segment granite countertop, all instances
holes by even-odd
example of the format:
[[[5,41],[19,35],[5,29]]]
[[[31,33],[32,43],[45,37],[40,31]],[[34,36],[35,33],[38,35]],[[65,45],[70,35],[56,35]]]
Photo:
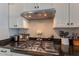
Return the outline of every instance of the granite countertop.
[[[67,46],[67,45],[61,45],[61,46],[57,44],[55,44],[53,45],[53,41],[42,41],[43,43],[42,45],[44,47],[42,50],[39,46],[39,42],[38,43],[36,43],[36,40],[30,40],[26,42],[14,42],[14,41],[9,41],[9,42],[6,42],[7,40],[5,42],[2,42],[2,43],[5,43],[5,44],[1,44],[0,47],[2,47],[2,48],[6,48],[11,50],[11,52],[17,52],[17,53],[21,53],[21,54],[28,54],[28,55],[33,55],[33,56],[59,56],[60,55],[60,56],[63,56],[66,55],[66,56],[79,56],[79,51],[78,51],[79,50],[79,47],[78,46],[75,47],[75,46]],[[53,47],[49,49],[45,49],[45,45],[49,46],[47,44],[50,44],[51,46],[50,47]],[[37,49],[37,47],[39,47],[39,49],[38,50],[34,50]],[[32,48],[30,46],[32,46]],[[35,46],[36,48],[34,48]],[[45,49],[44,51],[43,49]],[[0,42],[1,43],[1,42]],[[49,47],[48,47],[49,48]]]
[[[6,45],[2,46],[1,47],[9,49],[11,49],[11,52],[15,52],[25,54],[33,55],[38,56],[38,55],[43,56],[48,56],[59,55],[59,53],[53,46],[50,46],[54,48],[51,48],[51,51],[50,49],[46,51],[46,49],[44,50],[40,47],[38,46],[40,45],[36,45],[40,43],[38,42],[39,43],[34,43],[37,41],[31,40],[31,41],[25,42],[10,42]],[[49,42],[49,43],[53,43],[49,41],[43,41],[43,45]],[[31,46],[33,47],[28,47]],[[36,48],[39,47],[38,49]],[[26,46],[27,46],[27,47],[26,48]]]

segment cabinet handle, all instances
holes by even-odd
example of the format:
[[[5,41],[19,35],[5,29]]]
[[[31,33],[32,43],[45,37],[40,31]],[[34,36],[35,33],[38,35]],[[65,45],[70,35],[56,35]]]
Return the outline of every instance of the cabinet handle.
[[[70,23],[67,23],[67,25],[70,25]]]
[[[39,6],[34,6],[34,8],[39,8]]]
[[[36,7],[39,8],[39,6]]]
[[[34,8],[37,8],[35,5]]]
[[[17,27],[17,25],[14,25],[14,27]]]
[[[71,23],[71,25],[74,25],[74,23]]]

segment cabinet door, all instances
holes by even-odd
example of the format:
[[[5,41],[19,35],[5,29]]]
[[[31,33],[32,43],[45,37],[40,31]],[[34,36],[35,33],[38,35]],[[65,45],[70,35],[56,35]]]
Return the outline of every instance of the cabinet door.
[[[25,4],[24,5],[24,11],[29,11],[36,10],[47,9],[52,8],[52,4],[50,3],[27,3]]]
[[[59,28],[70,27],[66,24],[69,22],[68,9],[68,4],[66,3],[56,3],[58,4],[53,4],[53,8],[57,9],[56,10],[55,18],[54,19],[54,28]]]
[[[72,22],[71,27],[79,27],[79,3],[71,3],[70,6],[70,22],[71,24]]]
[[[23,4],[9,4],[9,24],[10,28],[18,28],[17,21],[18,17],[22,17],[20,15],[23,11]]]
[[[24,11],[30,11],[35,10],[35,4],[33,3],[24,3]]]
[[[53,8],[53,7],[52,3],[39,3],[37,4],[39,7],[39,9],[48,9]]]
[[[9,34],[8,23],[8,3],[0,3],[0,40],[5,40],[3,39],[9,38]]]

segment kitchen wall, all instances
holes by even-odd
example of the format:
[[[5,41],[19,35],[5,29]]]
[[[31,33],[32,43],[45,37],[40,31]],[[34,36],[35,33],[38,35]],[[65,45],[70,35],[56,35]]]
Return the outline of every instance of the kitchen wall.
[[[18,35],[19,31],[19,29],[14,29],[16,28],[13,29],[9,28],[9,36]]]
[[[69,32],[69,36],[71,36],[72,33],[77,33],[78,38],[79,36],[79,28],[58,28],[53,30],[55,31],[54,34],[54,38],[60,38],[59,33],[59,31],[63,30],[61,31],[65,31]],[[66,45],[70,44],[69,43],[67,39],[63,39],[62,42],[62,44]]]
[[[58,28],[53,30],[55,31],[54,34],[55,38],[60,38],[59,35],[59,31],[65,31],[69,32],[69,36],[73,33],[77,33],[78,37],[79,35],[79,28]]]
[[[52,19],[46,19],[48,20],[44,19],[46,20],[30,20],[29,23],[29,29],[19,29],[19,33],[26,33],[24,34],[29,33],[30,33],[30,36],[35,37],[37,37],[37,31],[43,32],[42,33],[42,37],[51,37],[49,36],[54,35],[55,38],[60,38],[59,33],[59,31],[65,31],[69,32],[69,36],[70,35],[74,32],[74,33],[78,33],[78,37],[79,35],[79,28],[58,28],[54,29],[53,27],[53,23],[54,24]]]
[[[33,37],[37,37],[37,32],[42,32],[42,37],[49,37],[54,33],[53,28],[52,24],[53,26],[53,20],[51,19],[46,19],[48,20],[45,19],[43,20],[30,20],[29,23],[29,30],[27,30],[27,33],[31,33],[29,34]]]
[[[22,33],[30,33],[31,36],[36,37],[37,35],[37,31],[43,32],[42,33],[42,37],[51,37],[49,36],[53,35],[57,38],[59,38],[59,32],[60,30],[67,31],[71,33],[73,32],[78,33],[78,37],[79,35],[79,28],[70,28],[72,29],[68,28],[70,29],[66,28],[68,29],[64,28],[66,29],[60,28],[62,29],[53,29],[53,20],[52,19],[42,20],[30,20],[29,27],[29,29],[28,30],[16,29],[9,29],[8,22],[8,4],[3,4],[5,3],[1,4],[0,5],[0,40],[3,39],[9,38],[9,36],[15,35],[19,33],[17,32]]]

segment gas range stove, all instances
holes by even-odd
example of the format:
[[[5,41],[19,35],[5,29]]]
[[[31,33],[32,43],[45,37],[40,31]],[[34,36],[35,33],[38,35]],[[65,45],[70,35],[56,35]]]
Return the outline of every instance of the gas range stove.
[[[59,53],[54,47],[53,43],[48,41],[44,41],[42,42],[38,41],[34,40],[36,41],[32,40],[30,40],[25,42],[19,43],[14,43],[15,46],[13,46],[14,48],[14,50],[18,50],[31,52],[36,53],[44,53],[49,54],[47,53],[52,54],[59,55]],[[9,46],[11,46],[10,43]]]
[[[29,51],[33,51],[46,52],[50,52],[55,53],[53,52],[58,52],[54,47],[52,42],[49,42],[45,41],[41,43],[40,41],[29,41],[25,42],[17,46],[16,49],[21,49]]]

